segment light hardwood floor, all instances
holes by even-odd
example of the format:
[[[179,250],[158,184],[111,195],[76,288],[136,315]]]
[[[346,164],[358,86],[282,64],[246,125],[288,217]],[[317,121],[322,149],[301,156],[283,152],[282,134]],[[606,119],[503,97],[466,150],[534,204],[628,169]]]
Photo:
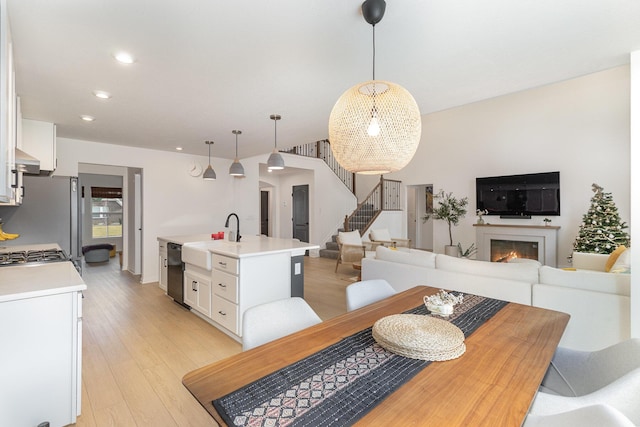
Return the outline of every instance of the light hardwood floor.
[[[119,271],[117,260],[112,258],[108,264],[95,266],[84,265],[83,276],[88,288],[84,293],[82,414],[77,421],[77,426],[216,426],[215,422],[182,385],[181,379],[189,371],[240,352],[241,345],[174,302],[159,288],[157,283],[140,284],[130,273]],[[346,312],[345,287],[353,282],[358,272],[343,264],[334,274],[335,260],[305,257],[305,298],[323,320]]]

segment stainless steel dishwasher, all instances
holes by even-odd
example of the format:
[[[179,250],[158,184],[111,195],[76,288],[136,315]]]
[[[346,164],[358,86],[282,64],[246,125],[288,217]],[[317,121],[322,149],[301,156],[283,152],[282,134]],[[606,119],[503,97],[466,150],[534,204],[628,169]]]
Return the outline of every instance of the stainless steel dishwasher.
[[[182,245],[171,242],[167,244],[167,260],[168,268],[167,275],[167,294],[172,297],[174,301],[182,305],[187,308],[191,307],[184,303],[184,288],[183,284],[184,270],[184,264],[181,258]]]

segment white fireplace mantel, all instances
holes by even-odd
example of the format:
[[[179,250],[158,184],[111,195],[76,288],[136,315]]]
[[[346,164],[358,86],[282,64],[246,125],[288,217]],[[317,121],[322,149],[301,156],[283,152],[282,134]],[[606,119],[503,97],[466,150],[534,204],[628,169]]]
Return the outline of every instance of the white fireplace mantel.
[[[558,226],[539,226],[496,224],[473,224],[476,228],[477,251],[477,259],[485,261],[490,261],[491,249],[491,240],[506,240],[532,242],[538,243],[539,250],[538,255],[538,261],[545,265],[556,267],[557,263],[556,257],[557,247],[557,233],[560,227]]]

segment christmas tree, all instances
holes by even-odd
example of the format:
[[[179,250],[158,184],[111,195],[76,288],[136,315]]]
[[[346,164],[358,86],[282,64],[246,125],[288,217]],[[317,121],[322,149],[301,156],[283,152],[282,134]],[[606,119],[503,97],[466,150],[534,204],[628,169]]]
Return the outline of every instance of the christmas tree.
[[[603,188],[596,184],[592,184],[592,190],[595,194],[591,199],[591,205],[588,211],[583,217],[582,223],[579,228],[579,232],[573,246],[575,251],[580,252],[608,254],[614,251],[617,246],[624,245],[629,247],[629,235],[625,230],[627,227],[626,223],[622,222],[611,194],[603,191]]]

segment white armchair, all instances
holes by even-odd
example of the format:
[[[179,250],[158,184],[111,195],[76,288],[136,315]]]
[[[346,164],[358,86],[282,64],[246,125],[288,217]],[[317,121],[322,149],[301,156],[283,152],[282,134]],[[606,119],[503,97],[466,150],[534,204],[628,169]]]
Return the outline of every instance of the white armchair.
[[[380,244],[376,243],[363,241],[358,230],[347,232],[339,232],[336,240],[337,240],[339,251],[335,269],[337,273],[338,266],[343,263],[353,263],[361,261],[362,258],[369,256],[374,257],[375,255],[375,248]]]
[[[411,247],[411,239],[406,239],[391,237],[388,229],[372,229],[369,234],[369,239],[373,242],[378,243],[384,246],[391,247]]]

